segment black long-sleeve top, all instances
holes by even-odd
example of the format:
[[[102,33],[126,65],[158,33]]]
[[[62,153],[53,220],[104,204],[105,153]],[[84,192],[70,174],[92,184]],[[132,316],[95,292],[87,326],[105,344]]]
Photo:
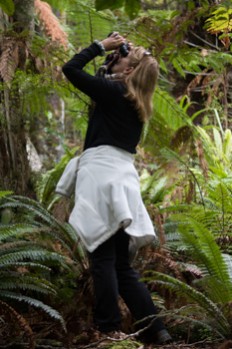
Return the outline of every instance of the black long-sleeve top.
[[[127,88],[123,82],[110,80],[103,77],[92,76],[83,70],[87,63],[100,54],[100,50],[97,44],[93,43],[89,47],[84,49],[78,54],[77,54],[63,66],[63,72],[67,78],[73,85],[91,98],[96,104],[94,111],[89,120],[84,146],[84,150],[101,145],[109,145],[118,147],[132,153],[136,153],[136,147],[139,142],[142,130],[143,124],[139,119],[137,112],[130,101],[124,97]]]

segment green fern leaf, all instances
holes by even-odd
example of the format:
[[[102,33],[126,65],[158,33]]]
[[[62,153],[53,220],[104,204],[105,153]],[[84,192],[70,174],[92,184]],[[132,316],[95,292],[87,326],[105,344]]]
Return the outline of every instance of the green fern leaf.
[[[173,291],[180,295],[185,296],[194,301],[201,307],[203,308],[205,312],[209,315],[211,320],[216,319],[214,325],[223,336],[227,336],[230,331],[230,326],[226,318],[218,306],[202,293],[196,290],[192,287],[177,279],[173,277],[156,272],[151,272],[152,278],[156,280],[156,282]]]
[[[65,331],[66,333],[66,326],[63,318],[60,313],[56,311],[56,310],[40,301],[33,298],[14,293],[12,292],[2,291],[0,295],[1,299],[10,299],[15,300],[18,302],[23,302],[28,304],[33,307],[38,308],[42,310],[48,314],[51,317],[57,320],[61,323],[63,328]]]

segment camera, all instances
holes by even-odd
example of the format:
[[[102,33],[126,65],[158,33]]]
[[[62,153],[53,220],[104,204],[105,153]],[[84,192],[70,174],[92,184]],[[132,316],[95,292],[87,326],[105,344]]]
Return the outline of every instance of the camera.
[[[119,53],[124,57],[126,57],[129,53],[129,44],[127,43],[123,44],[119,47]]]
[[[99,69],[97,75],[99,76],[103,76],[106,74],[110,74],[112,73],[111,69],[113,66],[118,60],[120,56],[126,57],[129,54],[130,48],[128,43],[123,43],[118,49],[106,56],[105,62],[103,64]],[[107,36],[109,37],[112,33],[111,33]]]
[[[127,43],[122,44],[119,48],[119,53],[124,57],[126,57],[129,53],[129,49],[130,51],[129,44]],[[108,37],[112,35],[113,32],[112,32],[108,34]]]

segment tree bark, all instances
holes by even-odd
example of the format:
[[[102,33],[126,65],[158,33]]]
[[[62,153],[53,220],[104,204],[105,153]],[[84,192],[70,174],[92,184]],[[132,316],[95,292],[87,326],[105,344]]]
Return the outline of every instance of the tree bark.
[[[14,24],[15,34],[8,33],[7,28],[3,33],[1,39],[1,58],[5,56],[9,55],[9,67],[7,67],[7,63],[2,59],[1,71],[3,88],[1,90],[0,137],[0,190],[11,190],[17,194],[27,194],[30,190],[30,174],[29,165],[26,147],[26,134],[24,117],[20,97],[20,87],[14,79],[14,74],[17,69],[25,70],[27,51],[26,47],[33,31],[34,0],[15,0],[15,14],[7,20]],[[23,31],[29,33],[20,37],[19,34]],[[14,69],[10,65],[10,61],[15,63]],[[7,75],[8,69],[12,72]]]

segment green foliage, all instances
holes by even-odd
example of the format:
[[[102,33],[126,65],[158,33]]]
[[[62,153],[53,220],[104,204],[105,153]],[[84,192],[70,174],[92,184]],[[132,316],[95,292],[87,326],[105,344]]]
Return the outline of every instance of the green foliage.
[[[5,13],[10,16],[13,15],[15,8],[15,6],[13,0],[0,0],[0,6]]]
[[[33,236],[33,241],[38,242],[39,246],[43,241],[45,245],[54,251],[55,247],[53,244],[55,241],[62,246],[62,249],[69,255],[70,259],[74,264],[76,268],[76,272],[79,274],[86,270],[86,266],[85,253],[74,229],[68,224],[59,222],[54,216],[37,201],[21,196],[12,196],[0,205],[0,210],[9,209],[13,210],[13,213],[16,209],[17,214],[11,222],[10,226],[4,227],[4,232],[3,236],[21,236],[28,236],[28,234]],[[61,264],[63,257],[59,255],[51,253],[47,253],[49,258],[54,258],[54,263],[58,257],[59,264]],[[37,258],[37,253],[32,251],[32,257]],[[46,253],[41,255],[46,261]],[[67,267],[66,263],[62,263],[62,267]],[[28,251],[29,257],[30,255],[30,251]]]
[[[143,199],[147,201],[149,203],[159,203],[163,201],[165,196],[170,191],[170,187],[168,185],[168,180],[166,176],[161,175],[160,171],[159,170],[155,170],[153,175],[150,175],[148,171],[144,170],[141,175],[140,178],[140,185],[142,196],[143,194]]]
[[[2,224],[0,227],[0,299],[4,301],[4,302],[14,300],[18,302],[23,302],[35,307],[39,308],[47,313],[48,315],[61,322],[64,329],[65,329],[64,321],[61,315],[53,308],[42,301],[37,299],[40,294],[47,297],[53,295],[53,296],[57,294],[56,290],[53,284],[46,279],[45,275],[49,275],[50,269],[47,265],[56,263],[58,265],[64,265],[64,258],[56,253],[50,251],[39,243],[31,242],[18,236],[18,233],[22,235],[34,234],[36,230],[34,226],[31,230],[29,225],[23,224],[19,225],[15,224],[10,226]],[[32,298],[25,295],[32,294]],[[3,209],[1,204],[0,209]]]
[[[189,310],[189,314],[185,309],[185,317],[189,316],[189,319],[194,321],[195,316],[199,319],[199,306],[202,320],[201,323],[209,328],[222,338],[230,336],[230,324],[228,320],[221,310],[221,308],[202,292],[197,290],[193,287],[173,277],[160,273],[151,271],[152,276],[146,280],[153,280],[157,283],[168,289],[176,294],[181,297],[187,297],[188,301],[194,302]]]
[[[68,31],[69,36],[69,40],[75,49],[86,46],[95,39],[101,39],[107,36],[111,32],[115,29],[116,25],[116,17],[110,11],[102,12],[97,12],[91,5],[91,1],[85,2],[79,2],[74,5],[76,6],[71,6],[69,14],[69,19],[70,23],[77,23],[72,29]]]
[[[96,9],[99,10],[104,10],[108,8],[108,9],[110,8],[111,9],[115,9],[123,6],[124,0],[115,0],[117,1],[111,0],[106,3],[105,1],[101,0],[97,0],[95,1],[96,7]]]
[[[218,6],[217,8],[213,10],[209,17],[206,21],[205,28],[209,31],[213,33],[223,32],[225,31],[230,32],[232,29],[232,22],[231,18],[232,10],[223,6]]]
[[[227,129],[224,131],[219,132],[216,127],[211,127],[211,132],[207,132],[203,127],[197,127],[197,132],[201,138],[204,150],[204,155],[206,159],[209,168],[213,173],[217,174],[218,178],[230,177],[232,173],[232,135],[231,130]]]
[[[172,214],[169,218],[169,225],[173,228],[168,230],[168,237],[174,235],[179,245],[183,248],[179,250],[183,258],[184,255],[194,263],[200,272],[198,278],[193,281],[192,286],[185,283],[172,277],[158,273],[154,273],[155,280],[165,287],[173,291],[182,297],[187,297],[187,299],[194,302],[191,307],[189,313],[185,311],[185,315],[191,319],[196,317],[223,337],[228,337],[231,335],[230,324],[230,311],[228,306],[232,299],[231,256],[223,253],[216,240],[222,239],[223,235],[229,237],[231,214],[231,181],[228,188],[228,183],[216,182],[212,180],[208,184],[205,194],[205,206],[201,203],[197,204],[172,206],[168,209],[169,213],[176,211],[179,213]],[[169,243],[170,248],[177,248],[174,245]],[[202,309],[199,317],[199,306]],[[182,312],[182,307],[177,311]]]
[[[1,192],[0,211],[1,215],[0,234],[0,299],[5,302],[23,303],[42,310],[51,317],[59,321],[65,330],[65,323],[60,313],[50,305],[46,304],[47,302],[54,303],[51,298],[67,297],[70,292],[71,282],[69,285],[69,279],[81,274],[87,267],[86,258],[82,246],[78,243],[78,239],[76,234],[72,227],[67,224],[62,224],[57,220],[41,205],[36,201],[25,197],[15,196],[9,196],[7,192]],[[66,284],[62,285],[57,279],[52,276],[54,268],[59,271],[59,279],[63,274],[63,281],[66,280]],[[3,223],[4,212],[11,212],[7,219],[7,223]],[[56,253],[56,245],[62,253]],[[65,294],[62,293],[63,288],[67,288]],[[46,297],[46,303],[44,301]]]
[[[37,195],[39,202],[50,209],[51,209],[52,203],[53,205],[56,200],[57,196],[56,197],[54,192],[56,185],[64,170],[69,160],[70,160],[74,157],[77,150],[77,146],[71,150],[67,149],[66,153],[59,162],[55,165],[54,169],[48,171],[44,174],[42,175],[41,179],[37,181]]]
[[[201,73],[202,69],[201,67],[200,69],[200,64],[201,66],[203,65],[202,58],[200,55],[199,51],[194,49],[189,49],[186,47],[182,48],[184,49],[179,49],[177,55],[175,56],[171,59],[170,60],[177,72],[183,77],[190,73]]]
[[[137,342],[134,340],[127,339],[119,342],[114,343],[114,342],[109,344],[104,347],[107,349],[135,349],[141,347],[141,343]]]
[[[107,1],[101,0],[95,0],[95,4],[96,8],[98,11],[108,9],[114,10],[115,9],[120,8],[124,6],[126,14],[128,15],[130,19],[132,19],[136,17],[141,7],[140,0],[112,0],[105,2]]]
[[[230,40],[232,28],[232,24],[231,15],[232,15],[231,4],[227,7],[226,8],[226,4],[222,4],[225,6],[219,6],[211,13],[210,17],[206,20],[205,25],[205,29],[209,32],[217,35],[221,32],[221,35],[219,35],[219,39],[227,49],[230,47]]]
[[[12,192],[10,191],[0,191],[0,199],[1,199],[7,196],[12,194]]]
[[[199,306],[201,310],[201,321],[214,330],[221,336],[229,337],[231,333],[231,316],[229,304],[232,300],[232,290],[231,253],[230,245],[231,237],[232,188],[231,163],[231,134],[230,130],[220,132],[215,128],[205,130],[198,126],[195,130],[195,136],[203,141],[203,149],[209,170],[207,180],[197,166],[190,168],[198,185],[196,192],[195,202],[188,204],[171,205],[168,209],[163,209],[169,216],[166,226],[168,245],[173,251],[179,251],[181,259],[189,260],[196,265],[198,278],[193,281],[192,285],[187,285],[181,281],[166,275],[155,273],[155,279],[162,285],[193,302],[190,311],[186,313],[188,306],[185,310],[185,316],[199,318]],[[177,312],[182,313],[182,307]]]
[[[161,155],[161,151],[163,148],[170,147],[172,138],[178,130],[184,129],[186,127],[191,126],[192,123],[187,114],[186,109],[183,102],[177,103],[175,100],[170,94],[161,88],[157,88],[154,95],[154,110],[153,115],[149,123],[148,129],[143,140],[143,146],[153,154],[156,154],[157,159]]]
[[[54,303],[52,298],[61,296],[67,298],[69,296],[71,288],[76,286],[69,284],[69,277],[73,280],[75,276],[79,275],[86,269],[88,265],[84,251],[78,240],[76,233],[70,225],[61,223],[57,220],[41,205],[36,201],[25,197],[15,196],[9,196],[7,192],[1,192],[2,196],[0,203],[0,212],[1,214],[7,211],[11,212],[8,219],[7,224],[3,223],[3,216],[1,216],[0,233],[0,299],[5,302],[9,302],[23,303],[42,310],[51,317],[59,321],[65,330],[65,325],[64,320],[59,312],[51,306],[44,302],[46,297],[46,302]],[[62,282],[52,276],[54,268],[59,271],[59,279],[63,278]],[[58,245],[60,253],[55,252]],[[63,294],[63,288],[67,289]]]

